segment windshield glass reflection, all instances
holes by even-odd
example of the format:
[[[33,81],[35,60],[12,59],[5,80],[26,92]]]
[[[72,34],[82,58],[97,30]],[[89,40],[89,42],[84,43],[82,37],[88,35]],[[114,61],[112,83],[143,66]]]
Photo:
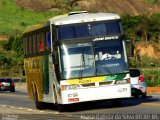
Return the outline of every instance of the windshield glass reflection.
[[[126,72],[128,69],[127,63],[127,59],[125,56],[123,47],[122,40],[107,40],[103,41],[99,41],[86,43],[68,44],[64,44],[60,47],[61,55],[61,79],[79,78],[93,76],[102,75],[106,75],[122,73]]]
[[[98,76],[99,75],[111,74],[122,73],[127,70],[128,67],[127,66],[125,58],[124,53],[122,42],[123,41],[117,40],[113,40],[115,41],[103,41],[95,42],[94,44],[95,60],[96,68]]]
[[[90,76],[94,76],[94,61],[92,47],[91,43],[83,43],[79,44],[74,44],[64,45],[64,43],[61,47],[61,60],[62,65],[61,78],[63,79],[74,78],[78,78]]]

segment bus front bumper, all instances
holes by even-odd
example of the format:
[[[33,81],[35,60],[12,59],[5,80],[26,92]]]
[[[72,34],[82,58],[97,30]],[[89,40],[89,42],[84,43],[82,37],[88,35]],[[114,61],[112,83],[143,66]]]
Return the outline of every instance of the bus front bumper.
[[[130,84],[121,84],[119,85],[113,85],[97,87],[80,88],[75,90],[67,90],[61,91],[61,103],[59,104],[69,104],[81,102],[93,101],[100,100],[110,99],[123,98],[127,98],[131,97],[131,88]]]

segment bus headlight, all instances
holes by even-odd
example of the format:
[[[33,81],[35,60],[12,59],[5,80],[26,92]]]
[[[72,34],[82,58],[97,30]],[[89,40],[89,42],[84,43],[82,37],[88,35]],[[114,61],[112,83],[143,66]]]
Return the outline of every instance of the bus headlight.
[[[75,90],[79,87],[76,85],[61,85],[61,91],[66,90]]]
[[[119,84],[125,84],[130,83],[130,77],[129,79],[119,80],[118,80],[114,83]]]

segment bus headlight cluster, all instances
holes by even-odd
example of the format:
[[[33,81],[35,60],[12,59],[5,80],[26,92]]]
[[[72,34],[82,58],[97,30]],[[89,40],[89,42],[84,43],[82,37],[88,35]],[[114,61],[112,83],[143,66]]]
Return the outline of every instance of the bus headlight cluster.
[[[125,79],[123,80],[118,80],[117,79],[116,84],[125,84],[130,83],[130,79]]]
[[[75,90],[79,87],[76,85],[62,85],[61,88],[62,92],[64,90]]]

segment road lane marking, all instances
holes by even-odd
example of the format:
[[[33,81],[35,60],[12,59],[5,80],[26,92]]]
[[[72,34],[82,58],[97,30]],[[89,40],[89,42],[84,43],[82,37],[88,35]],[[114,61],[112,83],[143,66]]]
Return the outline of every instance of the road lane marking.
[[[52,114],[56,114],[57,115],[61,113],[59,112],[55,112]]]
[[[0,106],[8,108],[11,108],[17,110],[22,110],[30,112],[37,112],[35,113],[39,112],[42,113],[55,114],[55,115],[62,114],[60,112],[54,111],[53,112],[40,110],[35,109],[25,108],[20,107],[12,106],[1,104],[0,105]]]
[[[32,111],[34,109],[27,109],[27,111]]]
[[[42,113],[45,111],[38,111]]]
[[[160,106],[160,103],[140,103],[143,105],[156,106]]]
[[[10,106],[10,108],[15,108],[15,106]]]

